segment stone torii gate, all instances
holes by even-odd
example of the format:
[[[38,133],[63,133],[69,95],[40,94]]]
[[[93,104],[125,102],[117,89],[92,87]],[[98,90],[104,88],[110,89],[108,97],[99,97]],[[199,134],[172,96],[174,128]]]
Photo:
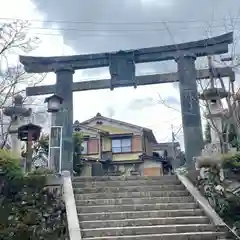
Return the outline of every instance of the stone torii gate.
[[[211,55],[227,53],[229,44],[233,43],[233,32],[216,37],[198,41],[179,44],[124,51],[92,54],[55,57],[42,57],[20,56],[20,61],[24,66],[27,72],[31,73],[56,72],[56,85],[42,86],[27,88],[27,95],[30,96],[54,93],[60,96],[64,99],[62,106],[62,110],[57,113],[55,125],[63,126],[62,170],[72,170],[72,135],[73,113],[73,91],[109,88],[112,90],[118,87],[134,86],[179,81],[179,85],[181,104],[186,160],[191,166],[192,157],[200,155],[203,146],[203,142],[200,112],[196,79],[209,78],[209,70],[202,70],[196,71],[195,64],[196,58]],[[162,61],[175,60],[179,71],[175,73],[135,77],[135,64],[142,63]],[[91,81],[78,83],[73,83],[73,75],[75,70],[104,67],[109,66],[111,78],[110,80]],[[233,76],[232,70],[225,68],[223,69],[218,69],[219,73],[222,77]]]

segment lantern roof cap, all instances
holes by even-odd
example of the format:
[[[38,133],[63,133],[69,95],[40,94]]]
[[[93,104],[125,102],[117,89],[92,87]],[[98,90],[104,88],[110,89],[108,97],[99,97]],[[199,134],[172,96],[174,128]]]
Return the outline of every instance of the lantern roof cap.
[[[202,93],[200,94],[199,95],[200,99],[203,100],[218,100],[228,97],[229,93],[230,92],[228,92],[223,88],[214,88],[216,87],[212,88],[204,89]]]
[[[46,98],[45,99],[44,103],[48,102],[52,99],[54,99],[54,98],[59,100],[61,105],[63,101],[63,98],[55,94],[52,95]]]
[[[34,130],[42,131],[40,130],[43,128],[38,125],[36,125],[32,123],[28,123],[28,124],[23,125],[18,128],[18,131]]]

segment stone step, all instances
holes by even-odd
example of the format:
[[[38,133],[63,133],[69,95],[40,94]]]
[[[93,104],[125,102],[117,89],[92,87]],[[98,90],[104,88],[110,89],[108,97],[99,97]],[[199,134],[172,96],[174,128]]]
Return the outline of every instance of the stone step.
[[[164,203],[146,204],[142,204],[122,205],[104,205],[84,206],[77,206],[77,211],[80,213],[88,213],[107,212],[115,212],[134,211],[142,211],[161,210],[169,210],[188,209],[193,209],[198,207],[198,203],[192,202],[194,203]]]
[[[175,179],[162,179],[164,180],[159,179],[157,180],[133,180],[111,181],[93,181],[95,182],[89,181],[81,181],[73,180],[72,184],[73,184],[74,187],[79,188],[84,188],[106,187],[126,186],[137,186],[156,185],[180,185],[181,183],[179,180]]]
[[[98,228],[117,227],[138,226],[147,226],[162,225],[166,225],[171,224],[169,225],[176,224],[206,224],[210,223],[209,219],[207,217],[203,216],[186,216],[184,217],[177,217],[157,218],[145,218],[131,219],[111,220],[102,221],[100,220],[88,221],[84,221],[80,222],[81,228],[82,229]]]
[[[82,238],[85,240],[214,240],[219,239],[224,240],[225,233],[221,232],[188,232],[186,233],[159,234],[156,234],[131,236],[108,236],[100,237]]]
[[[176,180],[174,181],[179,181],[176,175],[165,175],[163,176],[150,176],[152,177],[144,176],[104,176],[86,177],[75,177],[73,178],[73,182],[101,182],[120,181],[125,181],[138,180],[143,181],[141,180],[151,181],[155,181],[157,180],[162,182],[167,181],[171,181]]]
[[[125,204],[123,205],[134,204],[144,204],[165,203],[173,203],[194,202],[194,198],[191,196],[184,196],[180,197],[153,197],[133,198],[126,198],[106,199],[94,199],[80,200],[76,200],[76,205],[78,206],[82,206],[101,205],[118,205]]]
[[[136,192],[125,192],[107,193],[101,192],[101,193],[81,194],[77,194],[76,192],[75,196],[76,200],[98,199],[115,198],[126,198],[152,197],[169,197],[186,196],[190,195],[188,191],[186,190],[177,190],[175,191],[154,191],[148,192],[150,191]]]
[[[107,228],[85,229],[82,230],[82,236],[86,238],[87,237],[98,237],[115,236],[134,235],[134,236],[138,235],[153,234],[157,234],[162,233],[160,234],[169,233],[176,233],[197,232],[202,232],[206,231],[211,232],[215,231],[215,227],[213,225],[209,224],[189,224],[185,225],[167,225],[145,226],[131,226],[123,227]]]
[[[170,191],[174,191],[185,190],[185,189],[184,185],[148,185],[144,186],[130,186],[112,187],[106,187],[88,188],[74,188],[74,193],[85,193],[83,194],[92,193],[102,193],[104,192],[106,194],[110,193],[125,192],[134,192],[153,191],[166,191],[166,190]]]
[[[116,220],[130,219],[149,218],[157,218],[178,217],[186,217],[199,216],[203,216],[204,214],[203,210],[199,209],[180,209],[176,210],[165,210],[143,211],[135,211],[115,212],[109,212],[89,213],[79,213],[79,217],[80,221],[93,221],[97,220],[101,221]]]

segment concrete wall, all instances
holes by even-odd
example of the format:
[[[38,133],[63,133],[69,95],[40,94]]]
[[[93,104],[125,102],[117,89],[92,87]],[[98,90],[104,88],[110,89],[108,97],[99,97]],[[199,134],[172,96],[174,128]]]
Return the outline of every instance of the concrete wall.
[[[153,143],[152,148],[154,152],[158,152],[160,154],[165,150],[167,150],[168,154],[169,157],[173,157],[173,144],[170,142],[165,142],[167,143],[162,143],[154,144]],[[179,143],[176,142],[175,144],[176,156],[179,152],[180,154],[180,149],[177,148],[178,145],[179,147]]]
[[[119,165],[118,167],[121,172],[124,172],[124,176],[131,176],[131,170],[133,169],[133,165],[131,164],[121,164],[123,165]]]
[[[159,162],[154,161],[150,160],[145,160],[141,167],[141,169],[142,175],[149,176],[162,176],[163,174],[162,164]]]
[[[86,164],[83,168],[82,173],[81,171],[81,176],[86,176],[87,177],[92,176],[92,169],[91,164]]]

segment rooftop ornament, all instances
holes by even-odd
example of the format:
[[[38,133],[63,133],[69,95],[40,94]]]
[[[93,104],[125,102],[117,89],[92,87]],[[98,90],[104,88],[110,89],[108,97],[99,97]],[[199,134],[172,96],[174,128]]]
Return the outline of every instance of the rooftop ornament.
[[[78,120],[76,120],[73,125],[74,131],[76,132],[80,132],[81,128],[80,123]]]

